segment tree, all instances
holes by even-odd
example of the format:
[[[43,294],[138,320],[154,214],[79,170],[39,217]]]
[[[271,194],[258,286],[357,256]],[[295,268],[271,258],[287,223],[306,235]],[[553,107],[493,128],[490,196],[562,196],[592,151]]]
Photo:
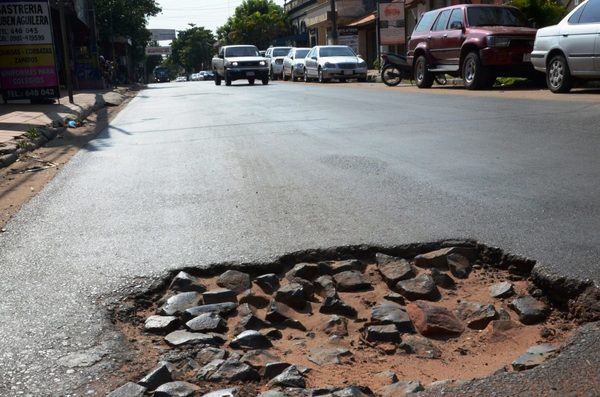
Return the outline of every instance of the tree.
[[[287,35],[290,29],[289,19],[282,7],[276,4],[271,0],[244,0],[242,4],[236,8],[234,15],[228,19],[227,23],[219,28],[217,32],[219,40],[222,45],[229,44],[253,44],[260,48],[266,48],[278,37]]]
[[[155,0],[95,0],[96,22],[99,34],[100,41],[106,49],[108,48],[113,39],[120,36],[131,39],[133,51],[133,56],[134,60],[138,61],[144,58],[144,49],[150,39],[150,34],[146,27],[147,18],[158,14],[161,10]],[[107,54],[110,58],[113,54]]]
[[[213,46],[215,42],[215,38],[212,32],[202,27],[197,27],[190,23],[190,28],[186,30],[179,32],[177,38],[171,42],[172,52],[171,56],[173,63],[180,65],[188,72],[199,71],[197,70],[207,69],[211,61],[214,51]]]
[[[554,0],[513,0],[511,4],[521,10],[525,14],[527,18],[533,20],[538,28],[556,24],[563,18],[566,13],[566,8]]]

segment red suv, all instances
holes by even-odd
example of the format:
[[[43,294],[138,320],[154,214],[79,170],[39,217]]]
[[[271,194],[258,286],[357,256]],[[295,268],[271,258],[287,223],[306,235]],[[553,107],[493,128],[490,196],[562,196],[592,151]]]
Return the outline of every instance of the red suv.
[[[491,88],[497,76],[535,77],[535,72],[530,61],[536,30],[530,27],[526,18],[517,8],[497,5],[466,5],[462,4],[435,10],[425,13],[417,24],[409,41],[407,61],[413,66],[415,83],[420,88],[428,88],[432,86],[435,74],[446,74],[456,77],[462,76],[466,88],[471,89]]]

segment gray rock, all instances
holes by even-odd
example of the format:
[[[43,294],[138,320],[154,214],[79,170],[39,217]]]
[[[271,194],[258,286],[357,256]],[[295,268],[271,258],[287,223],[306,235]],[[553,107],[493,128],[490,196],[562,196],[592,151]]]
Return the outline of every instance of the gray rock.
[[[238,334],[244,331],[249,330],[258,330],[270,327],[271,325],[267,323],[253,314],[251,314],[241,317],[235,328],[235,333]]]
[[[456,253],[452,253],[447,256],[447,260],[448,266],[452,274],[456,277],[462,279],[467,279],[471,271],[471,264],[468,258]]]
[[[315,290],[317,294],[324,298],[337,298],[338,296],[336,288],[335,283],[332,276],[328,275],[324,275],[317,278],[314,283]]]
[[[357,271],[361,272],[364,268],[364,266],[360,261],[356,260],[346,260],[338,262],[334,262],[329,265],[330,270],[330,274],[335,274],[340,273],[346,271]]]
[[[400,346],[405,352],[409,354],[413,354],[419,358],[434,359],[439,359],[442,355],[441,350],[436,347],[430,339],[423,337],[419,335],[403,335],[402,342]]]
[[[378,393],[383,397],[404,397],[409,395],[409,394],[418,392],[424,390],[423,386],[417,381],[401,381],[395,383],[391,385],[386,386],[378,390]]]
[[[215,391],[203,395],[200,397],[237,397],[239,394],[239,389],[237,388],[229,388],[227,389],[223,389]]]
[[[348,334],[347,322],[346,318],[335,315],[332,315],[322,327],[321,330],[326,334],[332,336],[344,337],[349,335]]]
[[[150,390],[154,390],[158,387],[173,380],[172,376],[172,372],[173,368],[170,363],[159,363],[159,365],[153,369],[139,381],[137,383],[142,386]]]
[[[267,307],[271,299],[266,296],[257,294],[251,290],[248,290],[239,295],[238,299],[240,304],[248,304],[253,307],[261,309]]]
[[[8,143],[3,143],[1,144],[0,145],[0,155],[4,155],[9,154],[16,152],[18,148],[16,145]]]
[[[464,330],[464,325],[453,315],[451,311],[443,307],[432,305],[428,302],[422,301],[417,301],[408,304],[406,308],[410,318],[418,332],[425,336],[459,336]]]
[[[372,289],[372,285],[370,279],[362,273],[358,271],[354,271],[346,271],[335,274],[333,277],[335,281],[337,290],[343,292],[350,292],[361,291],[365,290]]]
[[[473,329],[482,330],[493,320],[498,319],[498,314],[496,311],[494,306],[490,304],[485,305],[477,303],[462,301],[457,307],[456,313],[457,317],[463,321],[469,328]]]
[[[306,382],[304,376],[294,365],[288,367],[280,374],[275,377],[268,383],[271,387],[275,386],[282,387],[290,387],[303,388],[306,386]]]
[[[278,277],[274,274],[266,274],[255,278],[254,282],[266,293],[271,294],[278,290],[280,285]]]
[[[522,296],[524,297],[519,297],[513,300],[510,307],[519,315],[520,322],[526,325],[531,325],[539,323],[545,320],[549,313],[549,307],[544,303],[530,296]]]
[[[327,314],[335,314],[353,318],[357,317],[357,311],[355,309],[339,299],[335,298],[326,298],[319,309],[320,313]]]
[[[456,287],[456,283],[453,278],[446,273],[436,268],[430,268],[430,274],[436,285],[441,288],[454,290]]]
[[[256,315],[257,311],[255,307],[247,303],[243,303],[239,305],[237,309],[237,315],[240,317],[244,317],[251,314]]]
[[[214,345],[218,344],[217,339],[212,335],[201,333],[190,332],[186,330],[178,330],[168,334],[165,338],[166,342],[172,346],[179,346],[187,344],[203,344]]]
[[[359,386],[357,386],[353,385],[340,390],[336,391],[332,393],[332,396],[337,397],[368,397],[368,394],[364,393]]]
[[[190,320],[186,323],[186,327],[190,330],[196,332],[223,332],[226,328],[226,322],[216,313],[210,312],[212,313],[203,313],[196,317]]]
[[[232,290],[224,288],[212,290],[206,292],[202,294],[203,299],[205,304],[216,304],[220,303],[229,302],[237,303],[237,293]]]
[[[384,297],[385,300],[396,303],[400,305],[404,305],[405,304],[405,300],[403,296],[399,294],[394,292],[389,292],[391,293],[387,293]]]
[[[270,391],[262,392],[262,393],[257,396],[259,397],[290,397],[284,393],[280,391],[274,390],[268,390]]]
[[[415,266],[426,268],[448,269],[447,256],[449,252],[450,252],[451,248],[444,248],[415,256],[414,261]]]
[[[387,304],[383,304],[373,307],[371,311],[371,323],[388,324],[394,324],[397,328],[399,332],[413,332],[414,328],[409,316],[405,309],[401,306],[391,303]]]
[[[491,297],[499,299],[511,297],[514,293],[514,287],[512,283],[508,281],[497,283],[489,287],[489,290]]]
[[[265,364],[263,369],[260,374],[265,378],[269,380],[281,374],[286,369],[292,365],[284,362],[271,362]]]
[[[184,319],[188,320],[192,318],[196,317],[204,313],[216,313],[221,315],[225,315],[231,312],[237,308],[237,304],[232,302],[226,302],[222,303],[212,304],[207,305],[195,306],[185,310],[183,314]]]
[[[376,256],[377,267],[384,280],[389,286],[393,286],[402,280],[413,278],[415,274],[410,264],[407,260],[386,255],[381,253],[377,253]]]
[[[201,293],[207,290],[205,286],[198,282],[197,278],[196,278],[185,272],[181,271],[174,277],[169,287],[170,290],[178,292],[197,292]]]
[[[215,359],[210,362],[202,367],[198,372],[197,375],[197,379],[202,380],[206,380],[214,373],[215,373],[226,360],[222,359]]]
[[[407,299],[412,300],[420,300],[418,299],[434,301],[440,299],[440,294],[432,277],[428,274],[422,273],[414,278],[407,280],[399,281],[396,285],[397,291]]]
[[[257,381],[261,379],[257,371],[250,366],[237,360],[229,359],[223,362],[215,372],[208,376],[208,380],[217,382],[224,381],[228,382],[241,381]]]
[[[285,326],[291,328],[298,329],[303,331],[307,331],[303,324],[299,321],[293,318],[293,310],[287,306],[279,302],[272,301],[268,309],[265,319],[271,323]]]
[[[184,292],[175,295],[169,298],[166,302],[160,309],[160,313],[167,316],[171,316],[180,315],[184,311],[197,305],[201,299],[201,295],[196,292]]]
[[[215,360],[225,360],[229,354],[227,350],[217,348],[213,347],[207,347],[200,350],[196,355],[196,361],[201,365],[205,365]]]
[[[295,278],[300,278],[308,280],[314,280],[319,274],[319,266],[314,263],[299,263],[294,266],[291,270],[287,272],[285,276],[288,280],[292,280]]]
[[[341,348],[328,349],[326,348],[317,348],[310,350],[308,360],[320,366],[332,364],[342,364],[341,357],[352,355],[352,354],[349,350]]]
[[[222,274],[218,277],[216,282],[218,286],[232,290],[239,293],[251,288],[251,284],[250,277],[248,274],[235,270],[228,270]]]
[[[400,334],[398,330],[394,324],[388,324],[386,325],[372,325],[367,328],[366,333],[366,337],[367,341],[374,342],[383,342],[400,343]]]
[[[253,330],[248,330],[243,332],[234,338],[230,343],[230,347],[237,349],[261,349],[273,347],[270,340],[257,331]]]
[[[279,362],[280,358],[269,351],[269,350],[260,349],[256,350],[252,350],[245,353],[240,359],[240,361],[250,365],[258,370],[261,368],[265,367],[268,363]]]
[[[9,154],[0,155],[0,167],[6,167],[14,163],[18,158],[18,157],[17,153],[7,153]]]
[[[276,291],[275,296],[275,300],[283,303],[287,305],[296,309],[301,310],[305,308],[309,297],[305,290],[304,286],[298,283],[291,283],[281,287]]]
[[[129,382],[109,393],[106,397],[142,397],[147,390],[147,388],[132,382]]]
[[[302,285],[304,289],[305,293],[309,300],[311,300],[315,292],[315,287],[313,284],[313,282],[308,280],[296,277],[294,278],[290,278],[289,281],[290,283],[294,283]]]
[[[151,333],[162,334],[167,333],[177,328],[178,324],[178,319],[174,316],[168,316],[152,315],[145,320],[144,326],[144,330]]]
[[[521,371],[533,368],[541,364],[558,353],[558,349],[553,346],[545,344],[534,346],[528,349],[527,352],[520,356],[512,362],[512,366],[515,371]]]
[[[396,374],[392,371],[387,370],[389,371],[385,371],[375,374],[374,376],[375,378],[380,379],[383,384],[388,385],[398,382],[398,378]]]
[[[283,338],[283,335],[281,331],[275,328],[269,328],[267,329],[261,330],[261,334],[265,335],[267,337],[272,340],[279,340]]]
[[[156,397],[187,397],[191,396],[195,393],[200,390],[200,387],[190,383],[182,381],[175,381],[164,384],[157,388],[153,396]]]

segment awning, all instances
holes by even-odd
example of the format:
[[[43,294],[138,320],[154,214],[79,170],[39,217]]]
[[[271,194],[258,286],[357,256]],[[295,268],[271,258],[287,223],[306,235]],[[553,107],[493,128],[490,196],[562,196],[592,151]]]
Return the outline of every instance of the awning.
[[[352,22],[346,25],[346,26],[351,27],[359,27],[364,26],[375,23],[376,19],[375,13],[366,16]]]

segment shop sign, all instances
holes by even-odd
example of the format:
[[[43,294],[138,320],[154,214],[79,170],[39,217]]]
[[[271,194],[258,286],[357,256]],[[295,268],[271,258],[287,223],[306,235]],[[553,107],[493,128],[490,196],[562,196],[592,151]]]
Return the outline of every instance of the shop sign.
[[[359,50],[358,29],[351,27],[338,28],[338,45],[344,45],[348,46],[353,49],[353,50],[357,55]]]
[[[404,2],[383,3],[379,3],[378,8],[378,12],[380,31],[380,45],[398,45],[405,44],[405,25]]]
[[[172,51],[171,47],[169,46],[163,46],[159,47],[146,47],[145,52],[146,55],[171,55]]]

